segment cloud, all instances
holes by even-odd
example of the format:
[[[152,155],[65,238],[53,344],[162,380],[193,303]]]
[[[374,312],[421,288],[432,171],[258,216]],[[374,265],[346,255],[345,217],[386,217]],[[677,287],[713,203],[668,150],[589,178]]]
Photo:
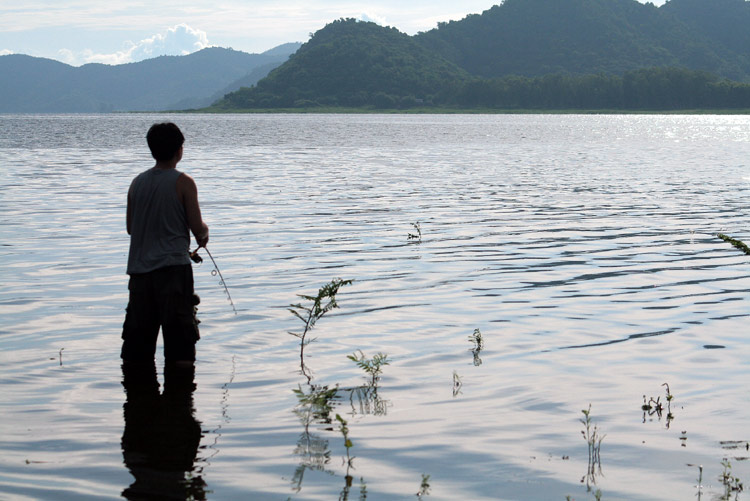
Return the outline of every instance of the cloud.
[[[73,65],[77,63],[75,54],[71,50],[67,49],[62,49],[57,52],[58,60],[67,64]]]
[[[10,50],[4,49],[2,50],[0,50],[0,56],[14,54],[14,52]]]
[[[357,18],[361,21],[368,22],[372,22],[377,24],[381,26],[386,26],[386,18],[381,16],[376,15],[366,12],[364,12]]]
[[[180,24],[167,29],[166,33],[159,33],[135,43],[128,41],[124,50],[106,54],[96,53],[91,50],[86,50],[76,53],[67,49],[61,49],[58,53],[60,59],[69,64],[98,63],[116,65],[139,61],[164,55],[186,55],[209,46],[208,38],[205,31],[195,29],[185,24]]]
[[[166,34],[157,34],[150,38],[142,40],[131,48],[130,54],[133,61],[137,61],[162,55],[185,55],[202,49],[208,46],[209,44],[206,32],[192,28],[186,24],[180,24],[168,29]]]

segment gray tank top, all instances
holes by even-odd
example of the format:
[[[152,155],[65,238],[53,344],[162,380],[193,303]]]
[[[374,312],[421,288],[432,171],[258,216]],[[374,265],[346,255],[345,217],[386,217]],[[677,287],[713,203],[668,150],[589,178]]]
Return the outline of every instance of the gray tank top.
[[[190,236],[184,208],[178,198],[176,186],[177,180],[181,173],[175,169],[163,169],[153,168],[138,175],[133,181],[130,188],[131,220],[131,238],[127,270],[128,274],[146,273],[166,266],[190,264],[189,254]]]

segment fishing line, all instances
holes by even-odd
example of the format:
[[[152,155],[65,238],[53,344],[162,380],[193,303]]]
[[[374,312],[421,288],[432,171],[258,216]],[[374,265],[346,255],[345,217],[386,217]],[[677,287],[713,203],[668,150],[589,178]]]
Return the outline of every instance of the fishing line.
[[[206,251],[213,264],[214,268],[211,272],[211,276],[219,276],[220,280],[219,284],[224,288],[226,294],[236,316],[237,315],[237,311],[232,299],[224,278],[215,260],[210,252],[207,247],[203,247]],[[201,248],[199,247],[194,251],[190,252],[190,258],[195,262],[200,264],[203,260],[198,254],[198,250]]]

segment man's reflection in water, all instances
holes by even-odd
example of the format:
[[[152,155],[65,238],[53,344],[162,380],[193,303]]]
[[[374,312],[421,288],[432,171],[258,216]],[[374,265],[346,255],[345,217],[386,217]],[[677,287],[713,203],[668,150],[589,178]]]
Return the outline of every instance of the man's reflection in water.
[[[156,499],[187,499],[202,500],[206,499],[205,483],[194,466],[202,434],[200,424],[194,417],[193,395],[195,369],[193,365],[183,366],[168,363],[164,371],[164,391],[160,394],[155,364],[123,363],[123,384],[126,394],[124,409],[125,427],[121,443],[125,465],[136,479],[121,495],[129,500]]]

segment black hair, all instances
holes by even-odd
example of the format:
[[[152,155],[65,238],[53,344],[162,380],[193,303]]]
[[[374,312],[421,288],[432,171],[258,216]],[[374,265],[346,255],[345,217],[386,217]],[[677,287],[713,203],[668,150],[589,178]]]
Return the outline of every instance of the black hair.
[[[153,124],[149,130],[146,137],[149,148],[154,159],[158,161],[169,161],[175,156],[184,142],[185,138],[178,126],[170,122]]]

